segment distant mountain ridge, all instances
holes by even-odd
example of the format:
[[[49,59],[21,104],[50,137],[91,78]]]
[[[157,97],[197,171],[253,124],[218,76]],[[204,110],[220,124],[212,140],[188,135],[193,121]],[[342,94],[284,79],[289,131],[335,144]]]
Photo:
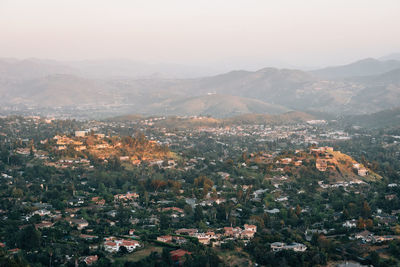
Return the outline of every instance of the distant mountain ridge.
[[[32,59],[28,60],[0,59],[0,103],[4,106],[23,105],[27,107],[74,107],[91,105],[104,106],[104,112],[110,106],[118,109],[112,114],[121,113],[136,113],[146,115],[209,115],[220,118],[250,113],[279,114],[294,110],[348,115],[353,114],[371,113],[400,106],[400,61],[381,61],[373,59],[366,59],[347,65],[308,72],[299,70],[268,68],[264,68],[257,71],[234,71],[209,77],[185,79],[162,78],[158,76],[142,78],[116,77],[112,74],[101,79],[85,75],[83,70],[51,61]],[[332,75],[336,78],[328,79],[323,75]]]
[[[350,64],[339,66],[329,67],[317,70],[312,71],[312,73],[320,77],[328,79],[334,79],[350,77],[359,76],[365,76],[382,74],[400,68],[400,60],[387,60],[383,61],[371,58],[366,59],[360,60]]]

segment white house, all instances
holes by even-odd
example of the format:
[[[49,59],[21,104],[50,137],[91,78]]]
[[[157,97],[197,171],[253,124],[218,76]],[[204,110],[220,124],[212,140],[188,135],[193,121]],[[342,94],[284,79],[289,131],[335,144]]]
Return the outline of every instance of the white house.
[[[104,244],[104,248],[106,251],[111,253],[119,251],[120,247],[124,246],[128,251],[128,252],[132,252],[133,251],[137,248],[140,247],[140,243],[138,241],[134,240],[128,240],[123,239],[119,240],[114,240],[106,241]]]

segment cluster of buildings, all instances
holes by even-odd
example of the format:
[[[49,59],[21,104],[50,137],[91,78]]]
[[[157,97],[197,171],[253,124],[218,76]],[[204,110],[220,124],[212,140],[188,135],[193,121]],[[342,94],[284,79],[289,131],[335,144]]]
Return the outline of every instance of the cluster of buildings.
[[[208,245],[213,241],[217,244],[221,244],[221,241],[229,239],[235,239],[247,240],[252,239],[257,231],[257,226],[253,225],[245,224],[243,228],[237,227],[223,227],[223,233],[215,233],[214,231],[200,232],[196,229],[188,229],[184,228],[176,230],[174,234],[181,235],[187,235],[192,237],[196,237],[201,244]],[[156,239],[162,242],[172,242],[175,237],[171,236],[161,236]]]
[[[364,230],[364,231],[357,233],[354,236],[355,239],[358,239],[365,243],[379,243],[387,241],[390,241],[395,239],[399,239],[399,236],[385,235],[373,235],[375,234],[367,230]]]

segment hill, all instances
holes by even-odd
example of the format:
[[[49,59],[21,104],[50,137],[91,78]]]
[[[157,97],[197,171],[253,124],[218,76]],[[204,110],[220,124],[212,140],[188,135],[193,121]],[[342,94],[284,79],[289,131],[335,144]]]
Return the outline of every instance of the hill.
[[[13,90],[4,92],[3,101],[8,101],[8,103],[19,104],[26,104],[34,106],[75,106],[91,104],[111,103],[112,99],[109,94],[105,92],[104,87],[101,83],[73,75],[55,74],[48,76],[29,80],[13,85]]]
[[[358,164],[361,168],[365,168],[364,166],[356,161],[350,156],[345,154],[338,151],[333,151],[329,154],[333,156],[328,159],[329,163],[327,164],[332,164],[336,168],[331,170],[330,176],[333,180],[340,181],[340,180],[351,181],[355,179],[361,179],[365,181],[375,181],[381,179],[382,177],[374,172],[368,169],[366,170],[368,171],[367,175],[363,176],[358,175],[355,171],[353,167]]]
[[[99,79],[81,69],[62,65],[52,61],[31,60],[21,61],[3,58],[0,62],[0,103],[4,106],[12,106],[22,104],[31,112],[32,108],[43,107],[50,108],[70,106],[77,108],[95,105],[110,114],[176,115],[187,116],[210,115],[214,117],[223,118],[246,114],[279,114],[293,110],[302,111],[309,113],[329,113],[341,115],[370,113],[397,107],[400,102],[400,63],[396,61],[381,61],[373,59],[366,59],[347,65],[309,72],[288,69],[266,68],[255,71],[234,71],[214,76],[191,79],[168,79],[155,76],[144,78],[115,77],[112,73]],[[135,69],[128,61],[130,68],[121,66],[121,73]],[[109,70],[107,62],[103,62],[99,71]],[[87,68],[97,68],[91,62]],[[110,66],[117,65],[119,61],[114,61]],[[326,73],[335,78],[325,78]]]
[[[323,78],[330,79],[334,79],[350,77],[357,76],[363,76],[376,75],[391,71],[392,70],[400,68],[400,61],[394,60],[381,61],[376,59],[370,58],[360,60],[350,64],[332,67],[329,67],[317,70],[312,71],[313,74]]]
[[[383,128],[396,127],[400,127],[400,106],[399,108],[395,108],[381,111],[376,113],[370,114],[360,115],[354,116],[350,116],[345,119],[346,122],[350,124],[364,127],[369,128]]]
[[[400,61],[400,53],[391,53],[393,54],[389,54],[379,58],[379,60],[396,60]]]
[[[223,122],[227,124],[239,124],[237,125],[246,124],[287,124],[300,122],[304,122],[310,120],[316,119],[316,117],[312,115],[302,112],[295,111],[291,111],[286,113],[277,115],[259,114],[246,114],[224,119]]]
[[[286,112],[289,110],[282,106],[266,103],[259,100],[229,95],[210,94],[210,95],[191,97],[178,100],[169,100],[163,103],[159,109],[153,109],[155,114],[188,116],[201,115],[209,115],[215,117],[228,117],[240,114],[251,113],[265,113],[276,114]]]
[[[294,123],[305,122],[309,120],[317,119],[318,117],[302,112],[295,111],[291,111],[281,114],[272,115],[268,114],[246,114],[225,118],[220,118],[220,119],[207,116],[186,116],[182,117],[174,116],[167,116],[166,118],[153,120],[153,117],[146,117],[139,115],[126,115],[109,118],[108,121],[132,121],[147,120],[152,122],[154,126],[165,128],[187,128],[210,127],[220,127],[232,125],[258,124],[271,125],[291,124]]]
[[[359,181],[374,181],[382,179],[382,177],[355,160],[350,156],[339,151],[334,151],[333,147],[312,147],[307,151],[299,151],[295,153],[284,154],[274,157],[271,154],[262,152],[251,155],[251,161],[257,164],[274,170],[278,172],[292,173],[293,177],[301,178],[305,172],[309,176],[320,180],[321,185],[326,182],[330,184],[348,182],[359,183]]]
[[[19,81],[27,79],[31,79],[43,77],[54,74],[77,74],[80,72],[75,69],[69,66],[62,64],[58,62],[49,60],[31,59],[20,60],[14,59],[0,58],[0,81],[4,80],[15,81]]]

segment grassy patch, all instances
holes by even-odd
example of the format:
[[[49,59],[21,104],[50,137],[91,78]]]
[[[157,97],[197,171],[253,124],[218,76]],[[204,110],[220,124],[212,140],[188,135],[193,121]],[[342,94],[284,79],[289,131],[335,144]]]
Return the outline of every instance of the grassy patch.
[[[122,261],[127,262],[135,262],[140,261],[140,260],[145,258],[151,254],[152,252],[156,252],[161,253],[163,248],[158,246],[149,246],[147,247],[142,249],[126,255],[120,258]]]

